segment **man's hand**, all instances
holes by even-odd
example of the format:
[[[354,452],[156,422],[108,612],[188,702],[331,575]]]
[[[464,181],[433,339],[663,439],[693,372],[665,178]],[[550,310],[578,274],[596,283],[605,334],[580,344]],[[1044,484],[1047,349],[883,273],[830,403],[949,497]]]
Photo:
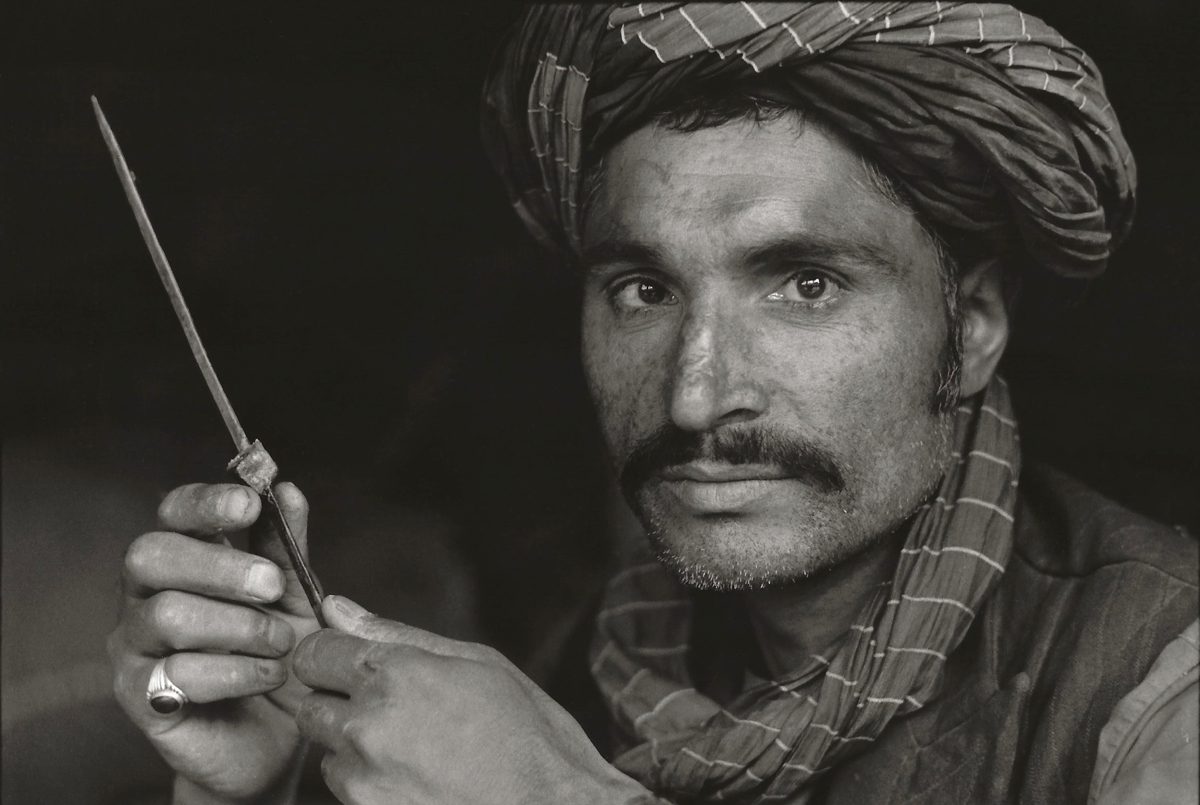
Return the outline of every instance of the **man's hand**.
[[[317,690],[303,701],[296,719],[301,733],[327,749],[321,768],[328,786],[343,803],[366,805],[403,802],[454,805],[561,803],[627,803],[652,801],[645,789],[606,763],[571,716],[496,651],[485,646],[454,641],[370,614],[343,597],[328,596],[322,608],[331,628],[311,635],[297,647],[292,661],[296,677]]]
[[[301,742],[293,717],[307,689],[289,677],[287,658],[296,641],[319,627],[272,528],[265,521],[259,525],[260,498],[248,488],[232,484],[195,484],[176,488],[164,500],[158,512],[165,531],[145,534],[134,541],[126,554],[123,578],[123,606],[119,624],[107,641],[118,703],[180,776],[175,789],[182,800],[260,799],[277,790],[298,757]],[[154,712],[145,696],[153,665],[165,656],[167,676],[187,695],[190,703],[172,714]],[[306,547],[307,502],[295,486],[281,483],[274,491],[302,550]],[[251,554],[231,548],[225,534],[250,527]]]

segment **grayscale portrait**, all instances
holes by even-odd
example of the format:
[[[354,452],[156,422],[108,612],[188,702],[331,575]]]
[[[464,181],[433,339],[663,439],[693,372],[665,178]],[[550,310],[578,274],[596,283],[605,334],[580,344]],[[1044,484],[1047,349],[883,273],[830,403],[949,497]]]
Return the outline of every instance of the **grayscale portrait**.
[[[2,802],[525,805],[1180,803],[1200,801],[1200,428],[1200,289],[1196,269],[1194,2],[856,3],[397,4],[151,6],[63,1],[4,10],[1,232],[4,245]]]

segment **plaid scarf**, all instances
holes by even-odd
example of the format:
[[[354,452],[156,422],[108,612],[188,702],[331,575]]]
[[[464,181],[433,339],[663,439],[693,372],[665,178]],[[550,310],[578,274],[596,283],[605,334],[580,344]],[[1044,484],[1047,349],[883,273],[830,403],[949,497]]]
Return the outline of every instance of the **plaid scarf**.
[[[787,801],[800,797],[806,784],[844,758],[867,748],[895,717],[914,712],[939,692],[946,657],[961,643],[979,607],[999,579],[1010,555],[1019,463],[1017,428],[1005,382],[996,377],[985,391],[959,407],[955,415],[955,450],[937,494],[912,517],[894,576],[867,603],[831,657],[815,655],[787,677],[756,683],[725,707],[696,690],[687,662],[694,604],[683,587],[663,568],[651,560],[626,568],[608,583],[590,656],[593,676],[606,700],[623,743],[629,747],[614,763],[657,793],[684,799],[718,799],[750,803]]]

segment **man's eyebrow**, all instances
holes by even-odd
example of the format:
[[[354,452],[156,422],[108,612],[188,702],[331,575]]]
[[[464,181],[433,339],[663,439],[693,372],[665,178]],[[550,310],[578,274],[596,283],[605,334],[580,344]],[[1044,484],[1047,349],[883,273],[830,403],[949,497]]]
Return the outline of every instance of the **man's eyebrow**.
[[[580,265],[585,272],[597,269],[602,266],[617,263],[634,263],[645,266],[658,266],[664,263],[661,253],[649,245],[635,241],[610,239],[598,242],[585,248],[580,257]]]
[[[802,263],[859,264],[874,268],[893,278],[901,278],[905,272],[896,255],[886,249],[874,244],[806,233],[790,235],[746,250],[742,257],[744,264],[750,265],[767,266]]]

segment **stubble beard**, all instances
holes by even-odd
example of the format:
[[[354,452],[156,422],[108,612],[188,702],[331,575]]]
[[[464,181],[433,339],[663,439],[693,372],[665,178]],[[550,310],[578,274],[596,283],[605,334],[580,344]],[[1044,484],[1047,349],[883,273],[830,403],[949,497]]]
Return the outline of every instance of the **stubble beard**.
[[[952,430],[952,416],[942,415],[928,440],[929,444],[920,467],[913,467],[918,482],[911,485],[912,491],[871,512],[865,511],[852,487],[839,494],[818,493],[823,498],[798,517],[794,529],[774,541],[758,539],[751,550],[743,542],[737,552],[715,549],[693,531],[664,519],[648,501],[638,500],[633,507],[646,532],[649,544],[657,560],[684,586],[698,591],[747,592],[782,587],[813,579],[883,543],[908,525],[916,512],[936,494],[942,481]],[[744,527],[748,538],[752,527],[732,517],[709,516],[707,525],[734,529]]]
[[[807,487],[816,498],[813,506],[808,507],[782,544],[759,544],[754,556],[727,557],[670,523],[654,506],[645,484],[624,488],[626,498],[645,530],[651,548],[658,561],[683,585],[699,591],[744,592],[784,586],[814,578],[874,548],[907,526],[918,510],[935,496],[941,484],[952,448],[955,411],[959,401],[959,383],[962,358],[961,322],[951,317],[951,329],[933,374],[921,437],[909,443],[908,451],[915,459],[905,468],[906,490],[897,490],[869,503],[863,503],[865,479],[836,464],[842,477],[840,487],[811,483]],[[709,516],[707,525],[737,528],[737,516]]]

